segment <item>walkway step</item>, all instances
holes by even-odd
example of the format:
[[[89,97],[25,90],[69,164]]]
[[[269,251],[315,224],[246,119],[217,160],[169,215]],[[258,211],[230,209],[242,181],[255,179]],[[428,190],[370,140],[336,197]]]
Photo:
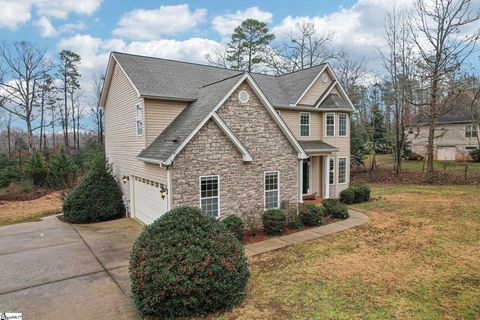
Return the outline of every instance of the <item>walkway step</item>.
[[[293,233],[289,235],[281,236],[251,244],[245,246],[245,252],[248,257],[254,256],[263,253],[276,250],[288,246],[319,238],[328,235],[340,232],[364,224],[368,221],[368,216],[362,213],[353,210],[349,210],[349,218],[341,221],[299,232]]]

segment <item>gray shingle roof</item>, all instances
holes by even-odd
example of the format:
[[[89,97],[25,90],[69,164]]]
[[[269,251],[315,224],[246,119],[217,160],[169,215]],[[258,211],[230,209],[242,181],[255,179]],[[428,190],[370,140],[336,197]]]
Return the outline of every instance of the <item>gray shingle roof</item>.
[[[323,101],[319,107],[319,108],[326,109],[336,109],[349,110],[353,110],[350,104],[342,98],[336,94],[329,94],[327,98]]]
[[[198,126],[228,92],[240,79],[242,74],[238,74],[221,81],[203,87],[198,90],[198,98],[181,112],[157,138],[145,149],[137,156],[141,158],[158,160],[165,162],[187,138],[192,131]]]
[[[437,121],[438,124],[459,123],[470,123],[472,122],[472,118],[471,113],[470,113],[466,111],[460,111],[454,110],[452,111],[439,117]],[[418,118],[419,119],[415,122],[420,125],[424,125],[428,124],[428,117],[424,115],[423,115]]]
[[[326,143],[321,140],[315,140],[313,141],[299,141],[300,144],[305,151],[306,153],[315,151],[318,152],[324,151],[327,152],[336,151],[339,149],[335,147]]]

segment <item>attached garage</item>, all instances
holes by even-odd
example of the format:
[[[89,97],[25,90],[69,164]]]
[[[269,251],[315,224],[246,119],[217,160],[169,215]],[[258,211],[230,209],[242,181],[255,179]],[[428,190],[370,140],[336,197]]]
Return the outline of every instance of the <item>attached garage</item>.
[[[132,208],[134,213],[134,217],[138,219],[146,224],[150,224],[160,217],[166,212],[168,211],[168,199],[166,196],[163,200],[160,193],[161,188],[161,184],[158,182],[143,178],[138,177],[134,177],[133,182],[133,197],[132,201],[133,203]]]
[[[437,160],[447,161],[451,161],[455,160],[456,152],[456,148],[454,147],[438,147],[437,152]]]

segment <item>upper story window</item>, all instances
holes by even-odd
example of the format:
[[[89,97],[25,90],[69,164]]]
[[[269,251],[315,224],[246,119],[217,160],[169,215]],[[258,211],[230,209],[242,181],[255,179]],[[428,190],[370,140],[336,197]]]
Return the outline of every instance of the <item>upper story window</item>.
[[[201,209],[205,211],[205,212],[213,217],[219,217],[219,205],[220,201],[219,188],[219,176],[201,176],[200,179],[200,201]]]
[[[264,181],[264,193],[265,205],[265,209],[279,208],[279,171],[272,171],[270,172],[265,172]]]
[[[137,136],[139,136],[143,135],[143,121],[144,123],[143,116],[143,108],[141,104],[137,104],[136,107],[136,132]]]
[[[325,116],[325,135],[329,137],[331,137],[335,136],[335,114],[333,113],[327,113]]]
[[[340,158],[339,159],[338,178],[338,182],[339,184],[346,183],[347,171],[347,159],[346,157],[342,157]]]
[[[301,112],[300,115],[300,135],[303,136],[310,136],[310,113],[306,112]]]
[[[347,114],[345,113],[339,113],[339,136],[345,137],[346,135],[347,137]]]
[[[465,126],[465,137],[468,138],[477,137],[477,131],[476,126],[472,124],[469,124]]]

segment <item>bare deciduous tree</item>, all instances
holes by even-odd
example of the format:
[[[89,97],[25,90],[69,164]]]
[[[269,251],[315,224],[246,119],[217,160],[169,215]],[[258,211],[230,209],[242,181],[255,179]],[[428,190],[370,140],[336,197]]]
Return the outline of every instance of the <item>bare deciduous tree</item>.
[[[92,83],[92,87],[95,99],[95,103],[91,108],[91,114],[95,123],[98,142],[103,146],[103,110],[100,106],[100,102],[105,76],[104,74],[100,74],[93,78]]]
[[[449,77],[454,77],[473,50],[479,37],[480,31],[478,27],[472,32],[465,34],[466,28],[480,19],[480,10],[473,10],[471,0],[416,0],[415,7],[414,23],[411,24],[412,36],[421,57],[419,63],[428,80],[428,101],[426,114],[428,118],[427,164],[426,179],[430,178],[434,172],[433,164],[435,129],[438,119],[442,112],[447,112],[446,108],[442,108],[439,103],[442,98],[440,92],[442,82],[447,81]]]

